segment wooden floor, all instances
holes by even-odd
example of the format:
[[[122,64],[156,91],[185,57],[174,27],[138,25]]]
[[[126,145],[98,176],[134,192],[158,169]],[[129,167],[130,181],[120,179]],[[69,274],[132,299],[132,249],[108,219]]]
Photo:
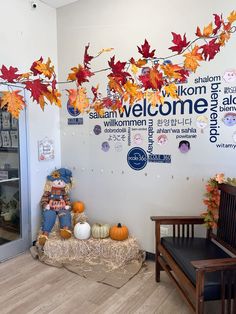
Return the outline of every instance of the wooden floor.
[[[190,314],[189,308],[185,304],[164,273],[161,276],[161,283],[156,283],[154,277],[154,262],[147,261],[147,267],[141,269],[141,271],[124,286],[119,289],[114,288],[107,285],[88,280],[70,272],[65,269],[61,269],[45,265],[31,257],[30,253],[26,253],[13,259],[0,264],[0,313],[25,314],[29,313],[33,314],[46,313],[64,314],[81,313],[85,314],[90,313],[138,313],[179,314]]]

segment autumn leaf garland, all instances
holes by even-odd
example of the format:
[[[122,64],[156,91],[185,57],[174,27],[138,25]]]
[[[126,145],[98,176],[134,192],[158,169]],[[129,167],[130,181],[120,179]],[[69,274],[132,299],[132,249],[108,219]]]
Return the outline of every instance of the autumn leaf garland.
[[[94,56],[90,55],[89,50],[90,44],[85,46],[83,62],[77,66],[72,67],[67,79],[68,82],[75,82],[76,88],[67,90],[70,104],[81,112],[87,112],[94,110],[102,115],[106,109],[123,111],[124,103],[134,104],[137,101],[145,97],[154,106],[158,103],[163,105],[165,93],[173,98],[178,98],[176,83],[177,84],[186,82],[190,74],[196,71],[202,62],[213,60],[235,31],[236,11],[232,11],[226,19],[223,19],[222,15],[214,14],[214,21],[201,29],[198,26],[195,33],[196,37],[193,41],[188,41],[185,33],[183,35],[172,32],[173,39],[172,40],[173,45],[168,48],[174,53],[167,57],[159,57],[155,49],[152,48],[146,38],[144,43],[136,48],[141,56],[136,61],[132,56],[129,61],[118,61],[114,55],[108,62],[108,67],[97,71],[91,70],[91,62],[102,54],[113,50],[113,48],[105,48],[100,51]],[[32,99],[44,110],[45,104],[54,104],[61,108],[61,95],[57,87],[60,82],[57,82],[55,71],[49,57],[45,62],[42,57],[33,62],[28,72],[24,73],[19,73],[18,68],[13,66],[7,67],[3,64],[0,70],[0,84],[8,86],[8,91],[2,92],[0,99],[0,108],[6,108],[14,117],[18,118],[21,110],[26,106],[24,97],[20,95],[20,87],[28,90]],[[99,86],[92,87],[89,93],[84,85],[89,83],[91,77],[102,71],[109,71],[107,76],[109,90],[107,95],[103,97],[99,90]],[[182,56],[183,59],[181,63],[176,64],[172,61],[175,56]],[[202,41],[204,41],[203,45],[198,44]],[[17,86],[17,90],[12,88]]]

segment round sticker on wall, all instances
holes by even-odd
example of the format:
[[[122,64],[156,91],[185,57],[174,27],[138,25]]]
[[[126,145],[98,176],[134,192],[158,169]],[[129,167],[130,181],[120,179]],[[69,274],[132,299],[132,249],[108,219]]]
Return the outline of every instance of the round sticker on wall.
[[[140,133],[136,133],[133,138],[134,138],[134,143],[137,145],[141,145],[143,140],[141,134]]]
[[[77,108],[73,108],[75,107],[71,105],[69,100],[68,99],[67,106],[67,110],[70,115],[76,117],[74,116],[78,116],[80,113],[80,112]]]
[[[164,134],[160,134],[157,138],[157,143],[162,146],[163,145],[165,145],[167,143],[168,139],[166,135]]]
[[[99,125],[95,125],[93,130],[95,135],[99,135],[101,132],[101,126]]]
[[[236,123],[236,113],[230,112],[225,114],[223,119],[222,119],[225,125],[228,126],[234,126]]]
[[[127,160],[128,164],[132,169],[137,170],[142,170],[147,164],[147,155],[145,151],[142,148],[138,147],[134,147],[128,152],[127,156]]]
[[[198,116],[196,120],[196,124],[197,126],[201,131],[202,134],[203,132],[203,131],[207,126],[208,122],[208,118],[205,116]]]
[[[101,147],[104,152],[108,152],[110,148],[110,146],[108,142],[106,141],[102,143],[102,147]]]
[[[184,140],[179,142],[179,146],[178,147],[181,153],[187,153],[190,149],[190,143],[188,141]]]

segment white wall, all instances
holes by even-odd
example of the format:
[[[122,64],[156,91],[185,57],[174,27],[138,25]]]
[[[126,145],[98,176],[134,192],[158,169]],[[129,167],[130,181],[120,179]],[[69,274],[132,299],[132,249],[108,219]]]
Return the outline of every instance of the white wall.
[[[122,222],[128,226],[132,235],[136,236],[145,250],[154,252],[154,225],[150,220],[150,215],[187,215],[198,214],[204,210],[202,202],[205,181],[211,176],[218,172],[224,172],[229,176],[236,176],[235,155],[235,150],[219,149],[209,142],[209,129],[203,137],[198,130],[198,138],[187,155],[179,153],[176,140],[171,135],[166,150],[158,148],[155,142],[155,150],[165,154],[172,154],[172,164],[148,164],[144,170],[134,171],[126,164],[127,152],[131,148],[124,144],[122,153],[115,152],[113,148],[105,154],[101,149],[101,142],[108,139],[104,132],[99,136],[94,135],[93,130],[94,125],[98,124],[103,125],[103,120],[90,120],[87,115],[83,116],[84,124],[77,126],[68,126],[66,120],[70,117],[64,107],[61,112],[61,131],[62,165],[72,169],[77,185],[72,194],[73,198],[82,200],[86,203],[87,213],[91,222],[98,221],[105,221],[109,223]],[[216,0],[213,5],[212,0],[200,1],[193,1],[181,0],[177,1],[131,0],[110,1],[106,0],[87,0],[74,3],[57,10],[58,18],[58,44],[59,76],[60,80],[65,80],[71,67],[75,66],[83,60],[84,47],[89,41],[91,45],[90,54],[95,55],[101,48],[114,47],[115,51],[99,58],[92,63],[92,69],[96,70],[107,67],[106,61],[115,53],[117,60],[128,60],[131,56],[138,58],[136,46],[142,44],[146,37],[159,56],[166,56],[171,54],[168,49],[172,44],[171,31],[182,34],[186,32],[187,38],[194,39],[197,25],[202,28],[212,20],[214,13],[223,13],[226,17],[235,7],[235,1],[231,0],[227,1]],[[228,68],[236,68],[235,53],[236,43],[234,34],[232,39],[212,63],[204,63],[196,75],[190,79],[189,84],[194,84],[193,79],[197,77],[220,75]],[[99,83],[102,90],[106,91],[106,74],[101,74],[92,80]],[[227,142],[232,130],[222,126],[221,139]],[[206,97],[210,102],[210,85],[208,85]],[[147,149],[145,140],[142,148]],[[63,89],[69,88],[66,84]],[[66,96],[63,103],[66,104]]]
[[[26,0],[9,0],[7,1],[0,1],[0,10],[1,14],[0,25],[1,48],[0,54],[1,64],[8,66],[12,65],[18,67],[19,71],[26,72],[28,71],[33,61],[39,59],[41,56],[46,59],[50,56],[57,69],[57,37],[56,10],[47,6],[40,2],[36,10],[32,10],[30,1]],[[35,238],[41,222],[41,210],[39,207],[39,201],[41,197],[46,177],[53,168],[60,166],[61,160],[59,110],[55,107],[46,107],[44,112],[40,109],[38,105],[29,99],[26,110],[27,118],[28,142],[29,170],[29,188],[30,186],[29,196],[31,216],[32,240],[36,239]],[[37,142],[46,136],[54,140],[55,144],[55,160],[50,162],[38,162],[38,149]]]

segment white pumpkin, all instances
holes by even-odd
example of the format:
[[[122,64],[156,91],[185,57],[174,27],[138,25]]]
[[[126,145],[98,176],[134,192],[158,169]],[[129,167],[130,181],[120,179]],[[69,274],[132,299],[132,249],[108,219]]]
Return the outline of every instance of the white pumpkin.
[[[91,229],[90,225],[86,222],[79,222],[75,225],[74,230],[74,234],[75,238],[82,240],[85,240],[90,238],[91,233]]]
[[[92,227],[92,235],[93,237],[98,239],[101,238],[99,239],[107,238],[109,236],[109,232],[110,226],[107,224],[103,224],[95,223]]]

